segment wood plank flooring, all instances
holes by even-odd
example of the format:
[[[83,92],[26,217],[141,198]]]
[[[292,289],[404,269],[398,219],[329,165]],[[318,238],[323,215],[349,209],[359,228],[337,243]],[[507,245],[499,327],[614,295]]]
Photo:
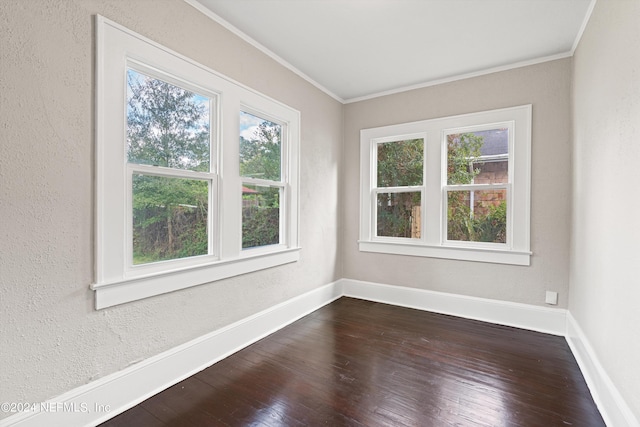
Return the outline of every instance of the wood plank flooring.
[[[168,426],[422,426],[568,426],[585,427],[605,425],[594,403],[584,380],[564,338],[502,326],[349,298],[342,298],[271,335],[104,423],[104,427],[129,426],[145,427]]]

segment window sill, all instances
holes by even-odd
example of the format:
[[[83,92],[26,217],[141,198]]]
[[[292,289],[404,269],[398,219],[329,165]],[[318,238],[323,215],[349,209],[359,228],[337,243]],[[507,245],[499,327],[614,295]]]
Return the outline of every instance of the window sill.
[[[95,291],[95,305],[98,310],[116,305],[182,289],[277,266],[298,261],[300,257],[300,248],[290,248],[266,253],[258,253],[229,260],[219,261],[204,265],[160,273],[147,276],[113,282],[92,284],[90,288]]]
[[[471,261],[493,263],[527,266],[530,265],[531,252],[488,248],[477,248],[429,245],[410,243],[359,241],[359,250],[362,252],[370,252],[412,256]]]

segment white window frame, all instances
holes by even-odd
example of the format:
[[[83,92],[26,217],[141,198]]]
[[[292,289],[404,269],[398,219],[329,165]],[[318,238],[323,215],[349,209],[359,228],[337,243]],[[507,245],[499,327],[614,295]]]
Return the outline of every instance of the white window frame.
[[[96,80],[96,278],[91,287],[96,293],[96,310],[107,307],[263,269],[298,261],[300,257],[298,226],[300,112],[265,96],[103,17],[97,15]],[[127,67],[209,97],[211,101],[211,172],[196,172],[128,164],[126,150],[126,73]],[[208,225],[209,235],[209,253],[205,255],[139,265],[132,265],[131,229],[132,175],[135,171],[153,175],[207,180],[210,184]],[[242,180],[239,174],[239,153],[240,111],[247,109],[282,125],[282,179],[278,184],[282,193],[280,244],[242,251]]]
[[[276,188],[280,190],[279,213],[280,217],[279,244],[280,245],[287,241],[287,229],[284,225],[286,221],[288,199],[285,196],[287,192],[287,186],[285,170],[283,168],[281,177],[279,181],[243,176],[240,177],[242,185]],[[270,121],[281,126],[281,162],[285,165],[285,161],[288,157],[289,151],[288,132],[286,132],[286,123],[281,122],[278,118],[272,117],[267,113],[255,109],[247,105],[241,105],[241,111],[252,115],[261,119]],[[273,250],[273,244],[266,246],[261,246],[246,248],[242,250],[241,256],[250,256],[261,252]],[[285,218],[284,222],[282,218]]]
[[[519,265],[530,265],[530,228],[531,146],[531,104],[515,107],[413,122],[361,130],[360,157],[360,230],[359,251]],[[424,138],[424,185],[412,187],[412,191],[422,191],[421,220],[421,238],[398,238],[377,236],[376,224],[377,166],[377,143]],[[446,134],[493,129],[498,127],[509,127],[509,184],[471,184],[467,186],[447,185]],[[473,190],[506,188],[507,192],[507,243],[468,242],[447,240],[447,230],[446,193],[463,187]]]
[[[378,145],[417,139],[423,140],[423,158],[426,158],[426,151],[427,137],[426,133],[419,133],[415,134],[394,135],[389,137],[374,138],[371,142],[371,155],[372,175],[373,179],[372,183],[371,208],[373,210],[371,218],[373,222],[372,227],[373,227],[372,234],[374,240],[387,241],[393,242],[396,241],[400,242],[410,240],[406,238],[399,237],[378,236],[375,218],[377,218],[377,198],[379,194],[390,193],[405,193],[420,192],[420,196],[423,204],[425,199],[425,186],[426,178],[423,167],[422,185],[399,186],[393,187],[384,187],[378,186],[377,179],[377,163]]]

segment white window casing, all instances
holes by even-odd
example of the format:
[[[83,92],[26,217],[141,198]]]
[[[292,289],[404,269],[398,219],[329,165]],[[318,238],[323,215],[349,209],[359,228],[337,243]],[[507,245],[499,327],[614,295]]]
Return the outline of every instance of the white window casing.
[[[518,265],[530,265],[530,226],[531,122],[532,108],[530,104],[515,107],[420,121],[361,130],[360,163],[361,176],[360,187],[360,228],[359,249],[364,252],[372,252]],[[447,185],[447,155],[446,135],[487,130],[504,127],[509,130],[508,165],[508,182],[496,184]],[[507,237],[505,243],[490,243],[447,240],[447,194],[451,191],[475,191],[479,190],[506,190],[507,210]],[[380,143],[419,138],[424,139],[424,180],[421,186],[382,189],[376,187],[377,147]],[[421,232],[419,238],[378,237],[376,229],[376,195],[380,192],[401,192],[418,190],[421,194]]]
[[[96,278],[91,287],[96,293],[96,305],[98,309],[213,281],[297,261],[299,257],[298,222],[299,212],[298,201],[300,114],[286,105],[265,96],[181,55],[102,17],[97,15],[96,87]],[[210,170],[206,173],[127,163],[126,140],[126,73],[127,67],[207,96],[210,100],[211,136]],[[131,178],[134,173],[204,180],[209,183],[208,240],[208,254],[139,265],[132,264],[132,192]],[[239,113],[244,108],[250,108],[282,125],[282,178],[276,185],[281,189],[280,228],[280,243],[242,251],[242,180],[239,174]]]

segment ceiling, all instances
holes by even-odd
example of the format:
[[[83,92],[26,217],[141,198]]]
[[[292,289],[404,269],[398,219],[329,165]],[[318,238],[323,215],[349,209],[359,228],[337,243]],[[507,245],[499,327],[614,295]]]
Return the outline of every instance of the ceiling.
[[[340,101],[349,102],[400,91],[572,55],[596,0],[185,0]]]

